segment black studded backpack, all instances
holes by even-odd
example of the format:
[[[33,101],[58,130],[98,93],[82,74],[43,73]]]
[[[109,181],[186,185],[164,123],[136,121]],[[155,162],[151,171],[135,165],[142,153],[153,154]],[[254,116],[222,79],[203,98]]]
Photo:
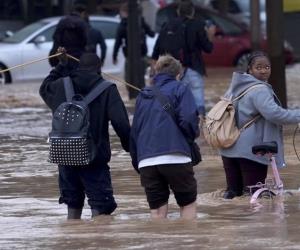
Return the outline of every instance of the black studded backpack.
[[[84,97],[79,94],[75,94],[73,85],[69,77],[63,78],[64,86],[67,101],[60,104],[53,114],[52,125],[52,129],[49,135],[50,148],[49,157],[49,162],[59,164],[57,165],[78,166],[82,166],[90,164],[96,156],[96,146],[92,137],[90,129],[90,117],[88,105],[107,88],[113,84],[104,80],[93,89]]]

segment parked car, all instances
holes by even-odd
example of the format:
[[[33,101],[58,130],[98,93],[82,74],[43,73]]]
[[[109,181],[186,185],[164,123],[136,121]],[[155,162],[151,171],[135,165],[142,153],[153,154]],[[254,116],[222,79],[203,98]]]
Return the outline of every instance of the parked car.
[[[216,26],[216,36],[214,42],[214,47],[213,52],[209,54],[203,53],[204,60],[207,66],[219,66],[228,67],[237,66],[242,69],[245,68],[245,64],[248,56],[252,49],[251,46],[251,38],[250,33],[246,26],[237,22],[232,19],[214,11],[197,6],[195,14],[197,18],[201,18],[205,20],[211,20]],[[178,4],[174,3],[160,9],[157,13],[156,28],[159,31],[162,25],[169,20],[177,16],[176,8]],[[293,48],[285,41],[284,48],[285,46],[286,63],[288,64],[293,62]],[[262,49],[267,50],[267,44],[266,37],[262,35],[261,45]]]
[[[47,57],[52,46],[52,36],[61,17],[53,17],[40,20],[25,27],[15,33],[10,37],[3,39],[0,43],[0,69],[4,69],[38,59]],[[123,53],[119,50],[118,64],[114,65],[112,61],[112,55],[116,32],[120,19],[115,17],[95,16],[91,16],[90,21],[91,25],[100,30],[105,38],[107,49],[106,59],[102,71],[111,74],[122,75],[124,70],[124,60]],[[42,80],[49,72],[51,69],[47,59],[21,68],[17,68],[0,74],[0,83],[9,83],[17,81],[23,81]],[[148,47],[153,48],[155,40],[152,38],[147,37],[147,41]],[[100,48],[98,48],[98,56],[100,52]],[[149,49],[149,53],[153,50]]]
[[[250,9],[250,1],[240,0],[229,0],[228,3],[228,11],[227,15],[238,22],[247,26],[248,27],[250,27],[251,12]],[[220,11],[220,1],[216,0],[193,0],[193,2],[197,5],[201,5],[212,9],[216,11]],[[262,24],[263,31],[265,30],[266,20],[265,4],[265,0],[259,0],[260,16],[260,20]]]

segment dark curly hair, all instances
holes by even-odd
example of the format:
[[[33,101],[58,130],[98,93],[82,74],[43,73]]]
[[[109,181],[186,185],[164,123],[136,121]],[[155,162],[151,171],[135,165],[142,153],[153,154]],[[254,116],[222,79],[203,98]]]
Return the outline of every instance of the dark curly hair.
[[[267,58],[270,62],[269,56],[268,58],[267,52],[266,54],[264,51],[255,51],[251,53],[250,53],[248,57],[247,70],[247,72],[248,74],[251,67],[254,63],[256,58],[263,57]]]

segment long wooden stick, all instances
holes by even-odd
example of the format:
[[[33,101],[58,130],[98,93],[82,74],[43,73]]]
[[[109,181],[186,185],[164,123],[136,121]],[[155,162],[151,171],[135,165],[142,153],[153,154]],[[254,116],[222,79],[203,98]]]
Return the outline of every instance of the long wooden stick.
[[[0,70],[0,74],[11,70],[17,68],[22,67],[35,63],[45,60],[55,57],[59,56],[60,55],[64,53],[56,53],[56,54],[43,58],[38,59],[21,64],[15,66],[2,70]],[[102,71],[102,75],[106,77],[107,78],[112,79],[115,81],[120,82],[138,91],[140,91],[142,90],[133,85],[128,83],[125,81],[119,78],[103,72]],[[68,54],[66,54],[67,56],[68,57],[78,62],[79,62],[79,59]]]
[[[109,74],[102,72],[100,73],[105,77],[109,79],[111,79],[115,81],[120,82],[138,91],[140,91],[142,90],[133,85],[121,79],[110,74]],[[68,57],[78,62],[79,62],[79,59],[75,57],[71,56],[73,55],[66,54],[67,56]]]
[[[56,57],[62,54],[63,53],[59,53],[43,58],[31,61],[21,64],[15,66],[2,70],[0,70],[0,73],[3,73],[11,70],[17,68],[29,65],[35,63],[45,60],[55,57]]]

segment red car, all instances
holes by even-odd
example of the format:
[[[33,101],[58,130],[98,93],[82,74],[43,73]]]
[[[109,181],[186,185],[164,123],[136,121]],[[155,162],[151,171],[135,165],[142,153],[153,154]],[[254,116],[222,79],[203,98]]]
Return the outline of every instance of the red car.
[[[203,53],[204,60],[207,66],[219,66],[228,67],[237,66],[240,68],[244,68],[247,61],[247,55],[252,51],[250,33],[244,25],[240,24],[233,20],[220,14],[210,10],[198,7],[196,7],[196,17],[206,20],[210,20],[216,25],[217,29],[216,36],[214,42],[214,48],[212,53],[210,54]],[[156,23],[156,30],[159,31],[162,24],[172,18],[176,17],[176,12],[177,4],[169,4],[157,12]],[[293,49],[286,41],[285,43],[286,64],[289,64],[293,62]],[[263,36],[261,43],[261,48],[266,51],[267,43],[266,38]]]

